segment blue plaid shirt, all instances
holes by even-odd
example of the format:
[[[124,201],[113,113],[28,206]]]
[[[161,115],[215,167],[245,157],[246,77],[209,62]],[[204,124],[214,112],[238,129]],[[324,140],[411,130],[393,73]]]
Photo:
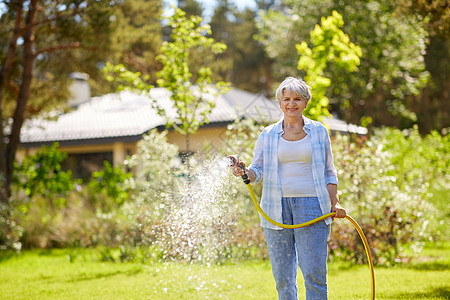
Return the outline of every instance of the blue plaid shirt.
[[[282,206],[281,204],[282,192],[278,169],[278,145],[280,137],[284,133],[283,128],[283,118],[280,121],[265,128],[257,140],[254,151],[254,156],[249,168],[256,173],[255,183],[259,183],[263,178],[263,186],[261,202],[261,206],[267,215],[278,222],[283,223],[282,216]],[[329,195],[326,186],[328,183],[338,184],[337,173],[334,166],[330,140],[327,128],[319,122],[311,120],[303,116],[304,124],[304,131],[311,137],[313,154],[312,161],[312,168],[314,183],[323,215],[331,212],[331,207]],[[270,223],[261,216],[260,217],[262,227],[274,229],[282,229]],[[327,225],[332,222],[331,218],[327,218],[325,221]]]

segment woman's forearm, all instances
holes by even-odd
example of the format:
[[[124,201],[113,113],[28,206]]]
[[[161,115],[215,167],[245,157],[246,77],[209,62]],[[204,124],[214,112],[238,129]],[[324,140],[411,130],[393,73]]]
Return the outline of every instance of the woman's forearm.
[[[251,183],[253,183],[256,179],[256,173],[251,169],[247,168],[246,171],[246,172],[249,178]]]
[[[331,205],[331,212],[335,212],[335,218],[345,218],[346,216],[346,210],[341,206],[339,202],[337,185],[335,184],[331,184],[331,183],[326,186],[330,197]]]
[[[329,195],[332,207],[339,203],[338,192],[337,185],[335,184],[330,184],[332,183],[328,184],[327,184],[326,188],[327,188]]]

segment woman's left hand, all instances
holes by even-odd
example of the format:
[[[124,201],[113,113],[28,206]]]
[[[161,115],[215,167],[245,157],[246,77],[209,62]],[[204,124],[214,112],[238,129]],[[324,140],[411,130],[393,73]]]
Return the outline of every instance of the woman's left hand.
[[[337,203],[331,207],[331,212],[335,212],[336,213],[335,218],[345,218],[346,216],[346,210],[338,203]],[[333,218],[334,220],[334,217]]]

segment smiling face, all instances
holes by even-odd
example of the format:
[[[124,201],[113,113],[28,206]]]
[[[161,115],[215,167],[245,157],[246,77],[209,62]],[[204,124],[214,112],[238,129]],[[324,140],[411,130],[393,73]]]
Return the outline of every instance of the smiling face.
[[[279,101],[279,105],[285,116],[285,117],[290,118],[297,118],[302,116],[302,111],[306,108],[307,104],[308,101],[304,99],[299,95],[289,90],[283,90],[281,99]]]

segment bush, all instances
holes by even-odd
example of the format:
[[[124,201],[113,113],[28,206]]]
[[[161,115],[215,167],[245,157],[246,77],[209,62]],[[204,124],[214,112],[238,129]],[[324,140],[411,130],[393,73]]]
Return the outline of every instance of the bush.
[[[182,175],[177,168],[180,163],[178,160],[178,148],[174,145],[167,143],[166,132],[160,133],[156,130],[152,130],[139,141],[136,154],[130,157],[124,162],[127,167],[134,169],[135,176],[127,182],[127,187],[130,192],[130,199],[125,203],[120,212],[126,218],[133,220],[129,230],[132,235],[131,244],[138,245],[148,245],[154,238],[151,233],[153,224],[162,217],[167,215],[170,202],[170,196],[174,191],[177,184],[176,177]]]
[[[65,204],[65,198],[74,188],[74,182],[71,171],[62,171],[61,164],[66,158],[68,154],[58,151],[59,143],[54,143],[51,147],[43,146],[41,150],[34,155],[26,156],[21,164],[15,163],[14,182],[14,187],[18,191],[24,191],[29,200],[35,196],[39,196],[47,200],[53,211],[57,207],[63,207]]]
[[[129,196],[124,184],[132,175],[124,172],[120,167],[113,168],[109,163],[105,163],[105,169],[95,173],[89,185],[83,187],[78,180],[74,180],[70,171],[62,171],[61,164],[68,154],[59,151],[57,142],[50,147],[43,146],[41,150],[34,155],[27,156],[20,164],[16,163],[12,199],[9,204],[9,211],[11,223],[7,226],[5,217],[1,217],[1,228],[5,228],[0,236],[0,244],[2,249],[12,248],[17,250],[35,247],[42,248],[84,246],[95,246],[100,244],[115,245],[123,241],[129,232],[121,219],[118,208]]]
[[[47,225],[56,213],[67,205],[66,198],[74,188],[75,182],[70,171],[61,171],[61,162],[68,156],[57,149],[59,145],[55,142],[51,147],[43,146],[41,150],[34,155],[27,156],[20,164],[16,162],[14,166],[14,175],[12,189],[13,196],[10,201],[9,206],[0,208],[2,212],[0,219],[0,248],[20,250],[24,246],[29,246],[29,236],[39,236],[41,232],[48,229]],[[31,222],[37,226],[30,231],[30,218],[36,218],[36,222]],[[43,214],[34,215],[34,209],[39,209]],[[8,209],[9,217],[4,215]]]
[[[448,179],[447,169],[449,148],[448,138],[433,133],[425,138],[421,138],[416,128],[408,131],[387,128],[377,130],[367,142],[360,140],[351,143],[349,136],[337,136],[333,148],[339,180],[339,194],[343,205],[347,210],[360,224],[368,239],[373,252],[374,262],[380,264],[393,264],[400,261],[403,247],[409,245],[419,251],[424,241],[438,238],[440,234],[436,222],[440,213],[431,205],[433,196],[430,192],[430,187]],[[335,223],[329,248],[333,256],[360,262],[364,256],[364,249],[356,232],[340,222]]]
[[[130,182],[131,200],[124,204],[123,213],[134,222],[129,231],[133,233],[132,246],[149,246],[157,252],[161,260],[180,260],[202,262],[220,261],[238,255],[242,257],[257,257],[260,252],[260,242],[264,241],[261,233],[255,234],[255,222],[258,218],[244,185],[230,174],[223,154],[209,152],[208,159],[200,152],[186,158],[189,162],[181,165],[177,147],[167,143],[165,134],[152,131],[139,143],[137,153],[126,161],[127,165],[136,169],[136,177]]]
[[[129,186],[128,182],[133,175],[124,171],[121,166],[117,166],[114,168],[108,161],[104,161],[104,167],[102,170],[94,172],[90,181],[87,186],[89,202],[94,209],[99,209],[102,211],[109,211],[114,210],[121,206],[128,198]]]

